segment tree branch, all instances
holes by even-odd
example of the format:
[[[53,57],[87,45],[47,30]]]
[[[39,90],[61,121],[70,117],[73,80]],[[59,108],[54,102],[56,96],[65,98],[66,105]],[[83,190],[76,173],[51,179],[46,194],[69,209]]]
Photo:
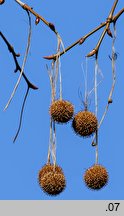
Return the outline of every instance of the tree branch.
[[[110,24],[111,23],[114,11],[118,2],[118,0],[115,0],[115,1],[111,10],[107,19],[106,25],[104,30],[103,31],[101,36],[96,46],[87,56],[88,57],[90,57],[96,53],[98,53],[100,46],[103,40],[105,35],[109,28]]]
[[[123,8],[117,13],[118,14],[113,17],[113,22],[115,23],[117,20],[122,14],[123,12],[124,14],[124,8]]]
[[[36,12],[30,7],[26,4],[24,3],[19,0],[15,0],[22,8],[28,11],[34,15],[35,17],[39,19],[46,25],[57,35],[58,33],[56,30],[54,25],[46,20],[47,19],[43,19],[45,18],[43,17]]]
[[[118,2],[118,0],[116,0],[114,3],[114,4],[110,12],[109,16],[106,21],[102,23],[97,27],[85,35],[83,36],[72,44],[66,48],[65,49],[64,51],[60,52],[60,56],[61,56],[70,50],[78,44],[80,45],[84,43],[86,39],[99,30],[105,26],[106,26],[102,34],[101,39],[100,39],[98,44],[96,45],[98,46],[97,49],[98,49],[103,39],[105,34],[111,23],[115,23],[120,16],[121,16],[124,11],[124,8],[120,11],[114,16],[113,15],[115,8]],[[56,60],[57,56],[57,54],[53,54],[49,56],[44,56],[44,58],[48,60],[52,60],[52,59]],[[93,56],[96,52],[96,48],[94,49],[90,52],[90,57],[92,53]]]
[[[13,47],[6,38],[3,34],[4,33],[0,32],[0,35],[6,44],[10,53],[12,54],[16,67],[15,72],[20,71],[21,73],[21,68],[18,62],[17,57],[21,56],[19,55],[21,54],[17,54],[14,49]],[[33,84],[28,80],[27,76],[23,73],[22,75],[26,82],[29,87],[30,88],[35,90],[39,88]]]

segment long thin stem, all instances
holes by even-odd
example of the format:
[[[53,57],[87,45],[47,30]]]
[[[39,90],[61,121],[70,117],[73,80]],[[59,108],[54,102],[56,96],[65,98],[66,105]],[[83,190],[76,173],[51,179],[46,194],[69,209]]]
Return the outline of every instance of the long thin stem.
[[[59,57],[60,49],[61,44],[64,49],[64,46],[61,38],[58,33],[57,36],[57,55],[58,53],[56,61],[54,60],[52,61],[52,65],[50,70],[49,70],[47,65],[47,69],[50,81],[51,88],[51,92],[52,102],[55,100],[56,92],[56,85],[58,77],[58,73],[59,73],[60,83],[60,98],[62,98],[62,82],[61,78],[60,61],[60,55]],[[54,121],[51,116],[50,121],[50,137],[48,151],[47,162],[50,163],[50,156],[52,157],[53,165],[54,163],[54,167],[55,169],[56,161],[56,126]]]
[[[104,113],[100,122],[99,127],[100,127],[103,122],[106,115],[109,107],[112,102],[112,97],[114,90],[116,81],[115,66],[115,47],[114,46],[116,38],[116,29],[114,24],[114,37],[112,43],[112,84],[108,99],[108,102],[105,109]]]
[[[56,126],[54,120],[53,123],[53,135],[52,148],[52,155],[54,167],[56,164]]]
[[[19,134],[21,128],[23,115],[24,111],[24,109],[26,102],[29,92],[29,88],[30,89],[28,85],[27,89],[24,99],[22,106],[20,117],[18,129],[15,136],[13,140],[13,144],[15,142]]]
[[[115,48],[116,32],[116,28],[114,23],[114,35],[112,43],[112,60],[111,58],[112,64],[112,84],[109,95],[106,107],[105,108],[103,115],[98,126],[98,130],[100,128],[107,114],[109,107],[112,102],[112,98],[115,87],[116,82],[116,78],[115,63],[115,59],[116,61],[115,57],[116,51],[115,53]],[[96,137],[96,134],[93,138],[92,143],[93,144]]]
[[[47,163],[50,163],[51,150],[51,146],[53,141],[52,126],[52,116],[50,119],[50,130],[49,143],[48,150],[47,159]]]
[[[97,82],[98,68],[98,58],[96,55],[95,69],[95,76],[94,85],[95,99],[95,114],[97,118],[98,112],[98,98],[97,85],[98,87]]]
[[[51,91],[51,101],[52,103],[55,99],[56,91],[55,87],[56,89],[55,84],[55,62],[53,59],[51,66],[51,67],[50,71],[47,65],[47,69],[50,81]]]
[[[86,109],[88,105],[88,100],[87,102],[88,98],[88,61],[87,63],[88,60],[86,56],[86,69],[85,82],[85,101]]]
[[[59,73],[60,87],[60,100],[62,100],[62,79],[61,66],[60,57],[59,59]]]
[[[99,160],[98,153],[98,149],[99,151],[98,146],[98,131],[97,129],[95,133],[96,139],[96,144],[95,148],[96,148],[95,160],[95,164],[98,164],[98,158]]]
[[[62,99],[62,78],[61,67],[60,54],[60,50],[61,44],[64,51],[64,45],[60,36],[58,34],[58,39],[57,50],[58,56],[56,60],[56,64],[57,68],[56,67],[57,71],[56,71],[58,75],[59,72],[59,95],[61,101]],[[57,83],[57,80],[56,81]]]
[[[21,80],[24,69],[28,55],[29,50],[30,48],[31,34],[31,18],[29,12],[27,11],[28,16],[29,20],[29,31],[27,45],[25,54],[21,70],[20,75],[14,88],[9,100],[8,101],[4,109],[5,111],[7,109],[13,98],[20,82]]]
[[[96,55],[95,68],[95,73],[94,78],[95,76],[94,85],[95,99],[95,114],[97,118],[98,116],[98,90],[97,85],[98,87],[97,83],[98,69],[98,55]],[[96,164],[98,164],[98,128],[96,131],[96,147],[95,145],[96,149]]]

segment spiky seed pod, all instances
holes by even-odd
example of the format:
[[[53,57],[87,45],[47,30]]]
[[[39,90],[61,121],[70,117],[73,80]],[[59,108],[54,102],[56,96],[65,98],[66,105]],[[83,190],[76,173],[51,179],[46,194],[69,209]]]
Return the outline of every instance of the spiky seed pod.
[[[64,100],[57,100],[53,102],[50,107],[50,114],[55,122],[60,123],[65,123],[67,122],[73,117],[74,109],[73,105],[68,101]]]
[[[84,180],[87,187],[94,190],[98,190],[105,186],[108,182],[108,174],[106,170],[103,166],[96,164],[94,165],[88,169],[86,171],[84,175]]]
[[[61,193],[65,188],[66,186],[66,182],[64,174],[61,167],[60,167],[56,165],[55,166],[52,164],[47,164],[39,171],[39,175],[38,178],[40,187],[44,190],[43,191],[49,195],[57,195]]]
[[[86,137],[90,136],[91,135],[97,130],[97,126],[98,122],[96,117],[92,112],[86,111],[81,111],[77,113],[74,117],[72,124],[72,126],[75,132],[81,136]]]
[[[5,1],[6,0],[0,0],[0,5],[2,5]]]

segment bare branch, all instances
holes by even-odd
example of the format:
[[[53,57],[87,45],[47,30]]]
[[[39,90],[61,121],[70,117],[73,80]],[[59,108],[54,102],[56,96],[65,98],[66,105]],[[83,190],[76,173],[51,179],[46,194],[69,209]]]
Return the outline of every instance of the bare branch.
[[[105,26],[106,26],[106,31],[108,30],[110,23],[115,23],[117,20],[121,15],[124,11],[124,7],[122,10],[118,12],[115,16],[109,17],[109,19],[106,19],[108,20],[102,23],[97,27],[91,31],[87,34],[83,36],[72,44],[66,48],[65,49],[64,51],[60,52],[60,56],[61,56],[70,50],[74,47],[79,44],[80,45],[84,43],[86,39],[99,30]],[[50,60],[54,59],[55,60],[57,56],[57,54],[53,54],[49,56],[45,56],[42,58],[48,59],[46,60]],[[116,5],[118,1],[116,0],[114,3],[114,4],[110,13],[110,15],[113,15],[113,13],[115,9]],[[94,55],[95,54],[97,53],[95,51],[94,53],[91,51],[90,55],[88,55],[86,56],[91,56],[92,53]],[[105,32],[102,33],[102,37],[101,39],[103,40]],[[102,41],[99,41],[98,47],[100,45]],[[106,24],[109,23],[109,25]],[[94,48],[93,50],[95,50]]]
[[[46,25],[56,34],[58,33],[55,28],[54,24],[50,22],[49,22],[36,12],[30,7],[26,4],[22,2],[19,0],[15,0],[22,8],[30,12],[31,13],[37,18],[41,20],[42,20],[42,22]]]
[[[108,32],[109,27],[112,20],[114,11],[116,6],[118,2],[118,0],[115,0],[115,1],[111,10],[107,19],[106,26],[102,33],[102,34],[96,46],[96,47],[92,50],[96,52],[93,54],[98,53],[100,46],[103,40],[106,33],[107,32]],[[92,52],[92,51],[86,56],[89,57],[93,55]]]
[[[16,67],[15,72],[20,71],[21,73],[21,68],[18,62],[17,57],[21,56],[19,55],[21,54],[17,54],[14,49],[13,47],[6,38],[3,34],[4,33],[0,32],[0,35],[6,44],[10,53],[12,54]],[[23,71],[22,77],[23,76],[27,84],[30,88],[35,90],[39,88],[33,84],[29,81],[27,77],[24,73]]]
[[[113,17],[113,22],[115,23],[117,20],[122,14],[123,12],[124,14],[124,8],[122,8],[120,12],[116,13],[118,14]]]

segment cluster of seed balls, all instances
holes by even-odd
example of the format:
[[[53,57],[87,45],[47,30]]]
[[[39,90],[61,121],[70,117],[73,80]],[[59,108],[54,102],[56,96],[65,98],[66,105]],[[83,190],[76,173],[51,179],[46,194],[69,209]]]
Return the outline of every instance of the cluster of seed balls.
[[[73,117],[72,125],[73,129],[74,129],[75,133],[83,137],[88,137],[95,133],[97,129],[98,123],[96,116],[91,112],[87,110],[82,111],[78,112],[73,118],[74,113],[74,108],[72,104],[68,101],[64,100],[60,99],[62,100],[56,100],[52,103],[50,107],[49,112],[53,120],[57,123],[66,123],[72,119]],[[59,166],[55,166],[52,164],[47,164],[40,170],[39,175],[39,183],[44,192],[45,192],[50,195],[57,195],[63,191],[66,185],[64,174],[62,170]],[[106,170],[103,166],[97,164],[86,170],[86,171],[83,178],[87,187],[91,189],[98,190],[100,189],[107,184],[108,180],[108,174]]]
[[[84,137],[87,137],[93,134],[97,129],[97,124],[98,124],[96,116],[93,113],[86,110],[85,110],[77,113],[74,117],[72,122],[72,126],[74,130],[76,133],[77,134]],[[74,109],[73,105],[69,102],[64,100],[56,100],[51,104],[49,112],[52,117],[53,120],[58,123],[65,123],[72,119],[72,118],[74,114]]]
[[[65,188],[66,186],[66,182],[64,174],[62,170],[62,168],[57,165],[49,164],[47,164],[42,167],[42,168],[39,172],[39,176],[38,178],[39,184],[44,192],[48,194],[49,195],[57,195],[61,193]]]

